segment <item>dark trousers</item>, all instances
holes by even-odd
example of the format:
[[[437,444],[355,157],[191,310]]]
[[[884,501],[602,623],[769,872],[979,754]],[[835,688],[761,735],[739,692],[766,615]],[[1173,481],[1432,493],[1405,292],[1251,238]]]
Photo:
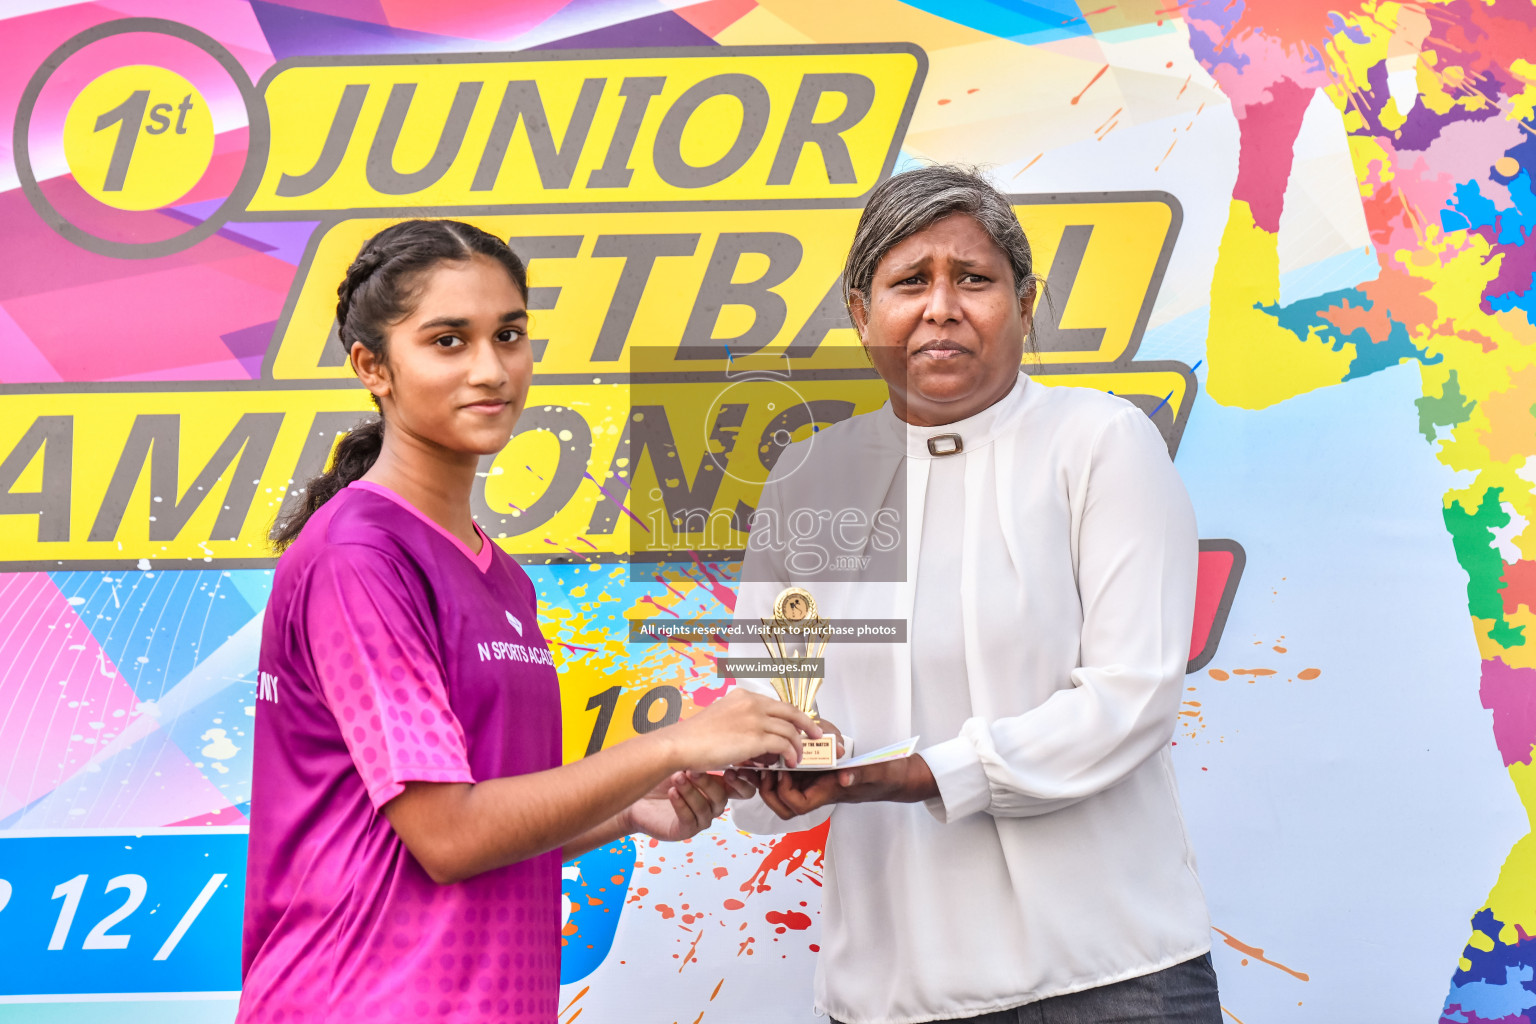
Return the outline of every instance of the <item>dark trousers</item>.
[[[1222,1024],[1216,977],[1209,954],[1204,955],[1144,976],[1030,1003],[1016,1008],[963,1018],[965,1024]]]

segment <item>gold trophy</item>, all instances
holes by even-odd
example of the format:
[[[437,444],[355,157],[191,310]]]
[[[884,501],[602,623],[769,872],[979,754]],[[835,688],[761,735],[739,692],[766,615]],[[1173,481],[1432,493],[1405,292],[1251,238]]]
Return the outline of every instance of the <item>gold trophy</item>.
[[[762,640],[770,655],[779,659],[809,659],[822,657],[831,634],[831,625],[819,617],[815,600],[806,589],[791,586],[780,593],[773,604],[773,620],[761,620],[764,629]],[[770,678],[778,698],[817,720],[816,697],[824,678],[808,673],[788,674]],[[837,762],[836,739],[832,734],[817,739],[803,738],[800,767],[835,767]]]

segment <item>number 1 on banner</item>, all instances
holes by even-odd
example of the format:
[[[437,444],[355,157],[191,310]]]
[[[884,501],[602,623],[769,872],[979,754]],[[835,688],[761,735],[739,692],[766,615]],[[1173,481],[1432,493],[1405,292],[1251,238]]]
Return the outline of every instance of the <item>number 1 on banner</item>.
[[[95,123],[95,130],[99,132],[114,124],[119,126],[103,188],[104,191],[122,191],[149,98],[149,91],[140,89],[133,92],[118,106],[100,115]]]
[[[226,873],[217,873],[212,875],[197,897],[189,907],[153,959],[157,961],[166,960],[209,901],[214,893],[227,877]]]
[[[51,951],[63,950],[88,878],[87,874],[80,874],[69,880],[56,886],[53,892],[52,899],[63,897],[65,901],[62,907],[47,948]]]

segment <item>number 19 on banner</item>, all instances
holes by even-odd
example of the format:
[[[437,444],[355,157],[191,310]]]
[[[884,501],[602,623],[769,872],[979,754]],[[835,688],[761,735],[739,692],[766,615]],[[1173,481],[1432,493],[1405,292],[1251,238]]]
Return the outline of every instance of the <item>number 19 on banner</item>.
[[[20,837],[0,839],[0,956],[9,968],[0,973],[0,1000],[25,1002],[25,997],[162,992],[233,992],[239,988],[240,941],[245,867],[245,834],[167,831],[149,835]]]

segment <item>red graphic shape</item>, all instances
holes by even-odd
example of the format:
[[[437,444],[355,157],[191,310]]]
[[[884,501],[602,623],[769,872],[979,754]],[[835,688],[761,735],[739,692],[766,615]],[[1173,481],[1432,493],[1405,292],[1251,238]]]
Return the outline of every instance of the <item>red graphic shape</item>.
[[[1200,544],[1199,565],[1195,610],[1187,672],[1194,672],[1205,666],[1214,656],[1246,561],[1245,551],[1237,542],[1229,540],[1202,540]]]
[[[810,927],[812,921],[808,915],[795,911],[787,911],[783,912],[771,911],[766,914],[766,919],[768,923],[795,930],[804,930]]]
[[[778,839],[752,876],[740,887],[743,892],[767,892],[773,887],[768,877],[782,866],[786,878],[807,865],[808,861],[818,868],[823,862],[830,820],[810,830],[789,833]]]

